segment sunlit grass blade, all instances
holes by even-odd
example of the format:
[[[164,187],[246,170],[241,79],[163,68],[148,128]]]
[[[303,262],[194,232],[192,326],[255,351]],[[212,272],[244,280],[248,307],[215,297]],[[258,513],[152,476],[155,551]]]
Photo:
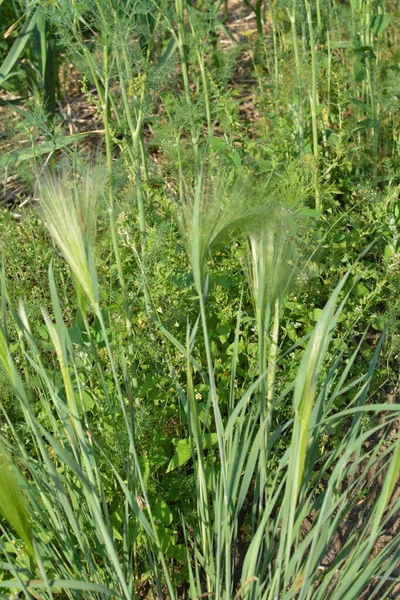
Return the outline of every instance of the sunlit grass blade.
[[[32,6],[31,10],[27,12],[25,21],[18,36],[0,67],[0,87],[10,74],[14,66],[20,57],[34,30],[38,20],[43,11],[41,6],[36,7]]]
[[[295,522],[295,515],[299,496],[303,483],[303,475],[305,468],[307,449],[309,445],[311,433],[309,427],[322,365],[335,324],[340,313],[340,309],[334,313],[338,297],[346,281],[346,276],[336,288],[324,309],[312,334],[298,369],[293,397],[294,424],[291,443],[288,449],[289,457],[288,472],[282,509],[282,522],[281,543],[279,548],[278,565],[279,572],[282,568],[285,573],[285,585],[288,584],[290,556],[292,548]]]
[[[30,556],[34,559],[35,555],[33,544],[33,534],[28,512],[26,507],[27,501],[18,485],[15,468],[12,463],[10,455],[0,438],[0,466],[1,474],[0,497],[0,512],[23,541]]]
[[[394,446],[393,453],[390,459],[389,465],[380,494],[375,507],[374,521],[370,535],[371,545],[372,545],[377,535],[381,522],[383,516],[392,496],[395,487],[399,480],[400,472],[400,437],[393,444]]]

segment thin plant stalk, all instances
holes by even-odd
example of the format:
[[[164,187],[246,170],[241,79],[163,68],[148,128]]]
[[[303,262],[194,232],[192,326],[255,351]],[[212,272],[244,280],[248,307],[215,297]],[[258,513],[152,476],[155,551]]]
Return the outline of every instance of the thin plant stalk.
[[[111,176],[112,172],[113,159],[112,156],[112,147],[110,127],[110,105],[109,82],[109,48],[107,44],[104,44],[103,51],[103,60],[104,82],[104,88],[103,111],[102,110],[105,133],[106,158],[109,175]],[[114,204],[112,185],[110,187],[110,195],[109,195],[111,206]]]
[[[263,1],[261,0],[256,0],[255,9],[256,19],[257,31],[260,38],[263,34],[263,22],[262,15],[263,11],[262,9]]]
[[[274,16],[274,11],[271,5],[271,17],[272,31],[273,43],[274,65],[274,91],[275,99],[279,99],[279,67],[278,48],[277,29]]]
[[[316,48],[311,10],[309,0],[304,0],[306,11],[310,42],[311,62],[311,89],[310,98],[312,125],[313,151],[315,161],[314,172],[315,202],[315,207],[318,212],[321,208],[321,194],[320,190],[318,166],[319,162],[318,126],[317,120],[318,96],[317,73],[317,59]]]
[[[275,387],[278,352],[279,333],[280,315],[280,303],[279,299],[276,299],[274,308],[273,323],[270,342],[269,346],[268,361],[267,386],[267,408],[266,406],[268,424],[266,430],[268,439],[270,433],[274,398],[275,398]]]
[[[171,30],[177,43],[181,61],[182,77],[186,103],[189,109],[193,106],[190,89],[189,72],[189,65],[187,53],[187,43],[185,27],[184,10],[184,0],[175,0],[175,7],[177,18],[177,34],[172,26]],[[195,157],[195,162],[197,163],[199,156],[199,152],[198,135],[192,126],[191,131],[192,144]],[[204,78],[206,82],[206,88],[208,88],[205,71],[204,73]]]
[[[178,33],[177,38],[179,53],[180,53],[183,85],[186,101],[189,107],[192,104],[190,91],[188,62],[187,58],[186,41],[186,37],[184,21],[184,15],[183,0],[175,0],[175,6],[177,17]]]
[[[211,113],[210,97],[209,92],[209,87],[207,77],[207,72],[205,62],[205,50],[207,39],[201,47],[201,40],[197,39],[198,37],[193,21],[190,17],[190,12],[189,14],[189,20],[191,32],[196,45],[196,56],[200,71],[203,88],[206,116],[207,125],[208,131],[208,135],[211,136],[213,132]]]
[[[371,108],[371,113],[373,124],[373,150],[376,158],[378,154],[379,142],[379,121],[373,76],[373,72],[371,56],[373,45],[373,37],[371,28],[372,8],[371,0],[366,0],[363,13],[363,45],[368,48],[365,55],[365,68],[367,80],[367,87]],[[375,174],[377,171],[377,161],[374,161],[375,169]]]
[[[144,270],[147,263],[146,223],[143,186],[141,167],[141,152],[139,139],[142,123],[142,117],[140,113],[138,122],[134,123],[126,88],[125,71],[118,52],[116,56],[121,86],[121,92],[131,136],[133,163],[133,169],[136,187],[136,196],[138,209],[141,259]],[[150,292],[148,287],[147,278],[145,278],[143,283],[146,311],[150,319],[152,319],[152,308]]]
[[[298,41],[296,27],[296,4],[297,0],[293,0],[291,10],[287,9],[291,26],[292,40],[296,77],[297,98],[298,106],[298,117],[299,139],[299,150],[301,156],[304,152],[304,120],[301,88],[301,76],[300,61],[298,45]]]
[[[109,79],[109,49],[107,44],[105,44],[103,50],[104,90],[104,100],[103,117],[105,129],[106,154],[107,164],[110,179],[109,182],[109,214],[111,235],[113,248],[124,305],[125,322],[127,331],[129,354],[133,356],[132,324],[129,315],[129,300],[121,261],[120,252],[118,244],[114,214],[114,187],[112,177],[112,167],[113,163],[112,154],[112,147],[110,130]],[[136,376],[134,380],[136,383]]]
[[[212,124],[210,100],[206,69],[205,65],[204,54],[200,49],[197,49],[197,57],[200,69],[201,77],[203,85],[203,90],[205,105],[207,125],[208,131],[208,135],[211,136],[213,132],[213,128]]]

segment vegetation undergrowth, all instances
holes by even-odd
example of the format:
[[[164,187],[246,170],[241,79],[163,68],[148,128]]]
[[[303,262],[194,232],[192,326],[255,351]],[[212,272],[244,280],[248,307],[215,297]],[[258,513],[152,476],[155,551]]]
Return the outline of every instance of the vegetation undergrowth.
[[[396,27],[400,14],[396,3],[388,0],[239,2],[60,0],[56,3],[5,2],[0,5],[4,37],[0,47],[1,111],[10,118],[4,126],[5,145],[0,160],[4,176],[4,196],[17,179],[26,191],[1,211],[0,440],[0,587],[3,597],[35,599],[180,598],[356,600],[394,598],[398,590],[399,547],[395,533],[398,526],[400,454],[398,393],[399,191],[398,89],[400,44]],[[71,90],[90,111],[92,120],[81,127],[63,107],[63,96]]]

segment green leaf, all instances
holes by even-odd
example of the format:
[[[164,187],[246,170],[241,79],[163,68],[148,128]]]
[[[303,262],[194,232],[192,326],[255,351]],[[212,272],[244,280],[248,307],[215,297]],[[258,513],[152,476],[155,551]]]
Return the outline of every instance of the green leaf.
[[[160,496],[154,499],[150,499],[151,512],[154,518],[159,521],[162,525],[166,526],[170,525],[173,519],[173,514],[171,510],[165,500]]]
[[[310,208],[305,207],[300,210],[296,212],[296,216],[303,217],[313,217],[317,218],[321,216],[321,212],[317,210]]]
[[[15,64],[22,53],[35,27],[42,10],[43,9],[39,6],[32,13],[28,13],[27,17],[19,35],[13,44],[7,56],[0,67],[0,87],[5,80],[6,80]]]
[[[372,318],[371,323],[372,327],[377,331],[383,331],[385,328],[385,321],[384,317],[380,316],[376,316]]]
[[[33,558],[34,554],[32,540],[32,533],[24,497],[16,482],[16,475],[9,454],[0,440],[0,470],[1,474],[0,497],[0,512],[6,520],[24,542],[29,553]]]
[[[384,255],[387,259],[391,257],[394,253],[393,248],[392,249],[391,245],[387,244],[385,247],[384,251]]]
[[[166,463],[169,457],[166,452],[165,448],[161,445],[154,442],[152,448],[148,452],[148,459],[153,469],[157,467]]]
[[[359,58],[357,58],[354,63],[354,68],[353,66],[355,81],[356,83],[360,83],[365,80],[366,76],[366,71],[365,67],[362,62]]]
[[[115,512],[111,514],[110,519],[111,524],[114,538],[123,541],[123,537],[122,537],[121,533],[123,530],[123,519],[121,515],[121,511],[119,509],[115,511]]]
[[[355,132],[364,131],[375,128],[378,124],[378,121],[373,119],[367,118],[359,122],[358,123],[358,127],[354,130],[354,134]]]
[[[58,580],[52,579],[50,583],[52,591],[65,589],[76,590],[110,595],[116,598],[122,598],[122,596],[117,592],[101,584],[75,580]],[[19,578],[19,579],[0,581],[0,588],[11,588],[24,589],[28,586],[33,589],[43,589],[47,590],[49,586],[49,582],[44,580],[28,580]]]
[[[83,392],[82,390],[81,396],[79,393],[75,393],[75,397],[77,405],[78,406],[80,407],[82,413],[83,412],[92,410],[95,405],[95,400],[92,395],[88,391],[84,390]]]
[[[310,319],[315,322],[317,322],[322,314],[322,309],[316,308],[314,308],[309,314]]]
[[[232,155],[232,161],[235,167],[239,169],[242,165],[241,157],[239,151],[235,149]]]
[[[400,439],[399,437],[394,445],[394,451],[391,459],[389,465],[378,501],[376,502],[375,509],[375,517],[373,527],[371,533],[371,540],[373,541],[378,534],[379,526],[383,517],[385,510],[387,507],[399,478],[400,466]]]
[[[163,553],[167,553],[169,551],[170,547],[175,545],[177,541],[178,537],[176,531],[165,527],[161,525],[159,525],[154,528],[156,528],[161,550]]]
[[[224,343],[227,341],[231,332],[231,328],[229,324],[225,323],[220,323],[217,327],[217,335],[221,342]]]
[[[210,143],[210,148],[214,150],[223,150],[230,151],[229,145],[227,143],[224,139],[217,137],[212,137]]]
[[[372,18],[370,27],[374,35],[378,35],[384,31],[389,25],[391,21],[391,15],[385,13],[381,13],[383,14],[378,14],[373,16]]]
[[[208,449],[214,446],[218,443],[218,434],[216,433],[204,433],[203,449]]]
[[[78,344],[81,342],[82,332],[81,328],[77,325],[75,324],[74,326],[69,328],[68,331],[69,336],[72,343]]]
[[[176,40],[172,37],[169,41],[162,53],[158,61],[158,65],[156,66],[160,67],[163,65],[172,57],[176,50],[178,45]]]
[[[168,548],[167,554],[168,558],[173,558],[178,561],[181,562],[185,562],[187,559],[187,549],[185,545],[183,544],[177,544]]]
[[[21,162],[34,159],[45,154],[53,152],[80,140],[93,132],[88,131],[88,132],[79,133],[68,136],[64,136],[49,142],[44,142],[37,146],[33,146],[19,150],[14,150],[5,154],[0,157],[0,168],[4,168],[9,167]]]
[[[183,439],[178,441],[175,453],[170,462],[167,468],[167,473],[183,465],[189,461],[192,455],[191,452],[191,447],[188,439]],[[214,447],[218,442],[218,433],[205,433],[203,437],[202,449],[204,450]]]
[[[167,473],[168,473],[179,467],[183,465],[189,461],[191,457],[191,448],[188,440],[184,439],[183,440],[179,440],[177,444],[175,453],[170,462],[167,468]]]
[[[367,286],[366,285],[362,283],[358,283],[354,288],[352,294],[357,298],[362,298],[368,295],[369,294],[369,290]]]

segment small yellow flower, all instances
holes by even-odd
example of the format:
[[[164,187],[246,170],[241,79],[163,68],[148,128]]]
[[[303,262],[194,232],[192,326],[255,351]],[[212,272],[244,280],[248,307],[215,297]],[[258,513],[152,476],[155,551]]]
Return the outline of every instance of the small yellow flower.
[[[195,395],[195,399],[200,400],[202,399],[202,395],[200,393],[196,393]]]

